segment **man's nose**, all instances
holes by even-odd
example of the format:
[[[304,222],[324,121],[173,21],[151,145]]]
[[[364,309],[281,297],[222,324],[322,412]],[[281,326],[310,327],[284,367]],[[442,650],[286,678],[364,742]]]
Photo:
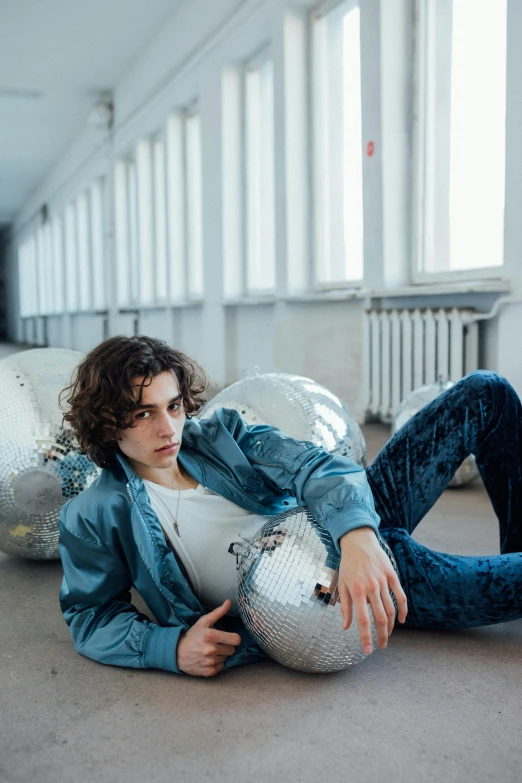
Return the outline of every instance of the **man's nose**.
[[[175,422],[166,410],[160,414],[158,421],[158,430],[159,434],[163,436],[167,436],[175,434],[176,431]]]

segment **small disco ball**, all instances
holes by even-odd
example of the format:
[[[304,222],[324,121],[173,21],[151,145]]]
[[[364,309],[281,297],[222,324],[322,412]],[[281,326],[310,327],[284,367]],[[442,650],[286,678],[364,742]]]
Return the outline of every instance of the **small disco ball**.
[[[271,657],[285,666],[304,672],[323,673],[340,671],[369,657],[362,649],[355,614],[348,630],[342,628],[343,621],[337,588],[340,559],[330,534],[314,520],[307,508],[301,507],[270,518],[253,537],[244,543],[234,542],[230,550],[237,558],[237,594],[239,611],[242,621],[261,648]],[[396,563],[388,544],[382,538],[380,542],[397,572]],[[370,608],[373,647],[377,646],[377,635]],[[391,594],[396,608],[395,597]]]
[[[56,348],[41,348],[19,352],[0,360],[0,393],[3,400],[3,414],[0,420],[0,552],[35,560],[59,559],[59,531],[57,521],[60,510],[65,501],[88,487],[101,471],[88,457],[79,454],[70,429],[62,427],[62,413],[59,408],[58,396],[62,389],[69,384],[74,369],[83,356],[80,352]]]
[[[295,439],[309,441],[333,454],[347,457],[366,468],[366,447],[363,434],[354,416],[342,401],[325,387],[306,377],[280,373],[252,374],[231,385],[220,392],[209,402],[201,413],[199,418],[207,418],[219,408],[226,407],[237,410],[248,424],[271,424]]]
[[[400,405],[396,414],[392,430],[392,435],[396,432],[414,415],[423,407],[434,400],[442,393],[454,385],[453,381],[446,381],[438,380],[436,383],[424,385],[411,392]],[[463,486],[472,482],[479,477],[479,473],[474,455],[470,454],[463,462],[457,470],[448,485],[451,488]]]

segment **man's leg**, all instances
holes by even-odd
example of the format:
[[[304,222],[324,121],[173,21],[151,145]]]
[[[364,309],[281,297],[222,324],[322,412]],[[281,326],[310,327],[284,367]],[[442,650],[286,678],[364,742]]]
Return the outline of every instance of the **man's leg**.
[[[492,372],[480,371],[470,374],[422,409],[403,426],[384,447],[367,471],[382,529],[399,526],[411,533],[435,503],[466,456],[473,453],[500,525],[500,552],[505,553],[522,551],[522,406],[517,394],[505,378]]]
[[[407,595],[409,609],[406,625],[413,627],[454,628],[477,626],[517,619],[522,616],[522,459],[522,409],[519,398],[505,379],[493,373],[477,372],[469,375],[418,413],[385,446],[367,472],[381,520],[381,533],[394,552],[402,585]],[[479,469],[500,524],[501,555],[485,557],[461,557],[433,551],[414,541],[410,534],[436,501],[465,457],[471,453],[475,454]]]
[[[408,598],[408,613],[405,626],[420,628],[460,628],[487,625],[522,618],[522,552],[482,557],[471,557],[451,555],[431,550],[415,541],[406,530],[392,527],[383,530],[383,535],[394,553],[402,586]]]

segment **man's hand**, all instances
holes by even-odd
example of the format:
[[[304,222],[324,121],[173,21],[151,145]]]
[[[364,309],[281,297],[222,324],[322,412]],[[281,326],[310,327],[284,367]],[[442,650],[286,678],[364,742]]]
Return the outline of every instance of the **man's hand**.
[[[177,646],[177,663],[179,670],[194,676],[212,677],[223,669],[226,658],[236,652],[236,648],[241,642],[240,634],[221,631],[211,627],[229,611],[231,604],[230,600],[226,599],[223,604],[200,618],[189,630],[181,634]]]
[[[363,651],[367,653],[372,653],[372,637],[368,604],[370,604],[376,628],[379,648],[385,648],[395,623],[395,608],[389,590],[395,595],[399,609],[398,618],[401,623],[405,621],[407,614],[407,600],[396,573],[388,557],[381,547],[373,529],[369,527],[362,527],[349,532],[340,539],[341,555],[338,586],[344,630],[348,630],[352,621],[354,608]]]

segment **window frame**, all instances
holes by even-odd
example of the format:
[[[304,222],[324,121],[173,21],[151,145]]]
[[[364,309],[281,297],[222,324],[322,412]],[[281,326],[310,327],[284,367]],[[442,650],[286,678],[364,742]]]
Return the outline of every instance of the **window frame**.
[[[151,137],[151,158],[152,192],[153,207],[152,222],[153,250],[153,294],[154,302],[159,306],[168,306],[169,284],[168,229],[167,165],[166,136],[165,122],[162,130]]]
[[[501,265],[486,267],[454,270],[426,271],[429,250],[427,250],[426,227],[428,220],[428,201],[426,183],[429,175],[427,126],[429,109],[428,104],[430,92],[430,71],[435,65],[430,61],[429,38],[430,0],[413,0],[413,69],[412,92],[412,194],[411,235],[411,279],[413,284],[460,283],[468,281],[506,280],[506,176],[504,184],[505,201],[503,235],[503,259]],[[506,81],[508,83],[509,51],[506,60]]]
[[[107,293],[108,289],[106,275],[106,260],[105,245],[106,223],[105,209],[106,199],[105,195],[106,183],[104,177],[100,176],[95,178],[89,187],[90,215],[91,276],[91,307],[94,312],[106,312],[108,300]]]
[[[52,274],[54,294],[53,311],[53,315],[61,315],[65,313],[65,282],[64,259],[65,252],[64,243],[64,213],[62,211],[54,213],[51,217],[52,247]]]
[[[276,181],[275,176],[275,66],[272,46],[269,42],[261,47],[242,64],[240,76],[240,100],[241,144],[240,159],[242,183],[242,190],[244,195],[242,217],[242,242],[244,258],[244,267],[241,280],[243,290],[242,295],[247,298],[273,298],[277,289]],[[249,194],[251,190],[248,143],[249,125],[248,121],[249,111],[248,80],[250,76],[261,71],[266,64],[271,66],[271,113],[268,119],[271,124],[271,184],[271,212],[270,219],[272,236],[271,259],[273,266],[273,285],[256,288],[251,282],[258,273],[259,261],[262,265],[262,247],[258,247],[259,256],[257,266],[253,262],[251,248],[251,234],[252,224],[257,223],[257,228],[262,234],[263,219],[259,209],[255,218]],[[261,196],[262,185],[259,180],[256,196]],[[263,107],[260,103],[259,107],[262,112]]]
[[[311,218],[312,222],[312,250],[310,292],[315,293],[324,293],[341,290],[357,290],[363,288],[366,275],[365,240],[365,215],[364,193],[365,171],[363,148],[364,130],[364,91],[362,35],[360,27],[361,109],[361,174],[362,178],[361,195],[362,217],[362,274],[360,278],[347,277],[343,279],[323,280],[320,276],[320,269],[326,266],[325,260],[321,261],[328,253],[325,236],[332,234],[332,221],[335,227],[335,244],[343,246],[345,255],[344,220],[333,221],[327,202],[331,196],[332,184],[329,168],[324,158],[324,148],[329,146],[328,139],[324,137],[328,130],[330,113],[325,95],[324,84],[328,63],[326,53],[320,39],[323,33],[320,28],[327,16],[342,5],[349,4],[359,9],[361,25],[362,13],[360,0],[325,0],[310,11],[310,72],[309,87],[311,95],[310,115],[311,151],[311,169],[312,191],[314,195]],[[344,193],[344,178],[341,173],[338,184]]]
[[[64,208],[64,213],[63,217],[64,223],[64,255],[65,285],[64,312],[73,315],[80,312],[79,303],[80,302],[79,293],[78,256],[78,224],[76,204],[76,197],[67,202]]]
[[[203,146],[201,109],[198,101],[194,101],[181,112],[182,127],[183,189],[184,228],[185,302],[189,304],[200,301],[204,298],[205,286],[205,265],[203,197]]]
[[[116,299],[118,310],[124,310],[131,308],[145,308],[149,306],[140,301],[140,231],[138,183],[137,145],[144,138],[140,136],[134,144],[117,158],[113,174],[115,183],[114,206],[116,246],[115,260],[116,282]]]
[[[75,198],[76,214],[77,256],[78,313],[92,312],[92,245],[91,222],[91,209],[90,188],[82,188]]]
[[[37,248],[36,231],[30,233],[19,243],[17,252],[18,256],[18,275],[19,297],[20,317],[24,319],[37,317],[40,314],[39,309],[37,285],[38,276],[37,261]]]

